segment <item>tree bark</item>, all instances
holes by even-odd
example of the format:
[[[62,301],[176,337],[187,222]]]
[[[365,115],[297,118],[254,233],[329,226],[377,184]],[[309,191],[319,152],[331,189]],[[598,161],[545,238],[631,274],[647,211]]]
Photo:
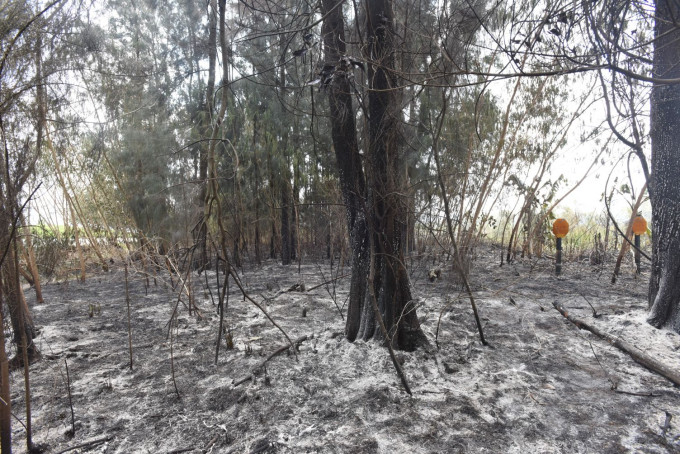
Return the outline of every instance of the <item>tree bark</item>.
[[[255,189],[254,197],[255,199],[255,217],[254,240],[254,246],[256,262],[260,266],[262,259],[261,253],[260,222],[260,180],[259,163],[257,154],[258,138],[258,115],[255,113],[253,121],[253,153],[254,175],[253,185]]]
[[[291,206],[290,179],[290,166],[288,161],[289,153],[289,137],[287,125],[283,124],[282,129],[281,153],[283,157],[280,169],[280,173],[279,182],[281,194],[281,257],[283,265],[290,265],[292,256],[291,251],[290,204]],[[279,61],[279,83],[280,97],[285,99],[286,93],[286,77],[285,58],[287,47],[286,41],[283,35],[279,35],[279,43],[281,55]]]
[[[290,221],[289,217],[290,203],[290,195],[286,180],[282,179],[281,182],[281,227],[280,234],[281,232],[281,257],[283,265],[289,265],[291,262]]]
[[[680,174],[680,140],[678,134],[680,127],[680,84],[667,84],[656,81],[652,89],[651,106],[652,175],[649,191],[652,208],[652,264],[649,291],[650,312],[647,321],[655,327],[667,326],[680,334],[680,186],[676,177]],[[680,29],[676,23],[680,13],[680,5],[670,0],[656,0],[655,48],[653,63],[654,78],[665,79],[680,78]]]
[[[275,193],[276,185],[275,186],[276,175],[273,166],[273,154],[272,150],[273,144],[270,142],[267,147],[267,161],[269,176],[269,202],[268,204],[270,208],[270,239],[269,243],[270,249],[270,259],[275,259],[277,250],[276,249],[277,242],[276,241],[277,236],[276,223]]]
[[[27,351],[30,362],[39,357],[39,353],[33,341],[36,336],[34,324],[17,274],[17,269],[14,265],[15,261],[15,253],[10,243],[10,250],[7,255],[6,262],[2,269],[3,293],[6,299],[9,310],[12,328],[14,333],[13,342],[18,346],[22,345],[22,337],[24,334],[27,341]],[[24,364],[19,352],[16,357],[12,360],[13,365]]]
[[[11,441],[11,396],[9,382],[10,378],[9,369],[9,363],[6,352],[5,343],[4,329],[0,329],[0,399],[2,399],[0,402],[0,452],[4,452],[11,453],[12,444]],[[4,323],[2,311],[0,309],[0,327],[4,327]],[[0,300],[2,296],[2,290],[0,285]]]
[[[21,222],[23,226],[25,243],[23,246],[26,263],[32,280],[31,284],[35,290],[37,303],[40,304],[44,303],[44,299],[42,294],[41,283],[32,241],[32,235],[28,224],[22,213],[21,218]]]
[[[299,160],[297,156],[294,156],[293,167],[294,165],[291,210],[291,260],[298,260],[299,236],[299,214],[298,210],[299,202]]]
[[[359,151],[351,94],[352,90],[348,76],[352,71],[351,63],[345,57],[344,18],[336,0],[323,0],[325,18],[323,31],[326,54],[326,65],[333,65],[333,74],[329,84],[329,96],[333,139],[343,196],[347,209],[347,219],[352,251],[352,278],[345,335],[351,341],[359,337],[365,340],[382,337],[380,327],[367,292],[368,284],[367,277],[372,253],[375,269],[372,292],[376,297],[380,314],[390,341],[399,349],[414,350],[423,340],[412,297],[403,255],[407,219],[404,157],[399,145],[398,128],[401,120],[396,85],[394,48],[392,41],[394,21],[391,2],[387,0],[372,0],[367,2],[366,32],[369,87],[368,100],[368,168],[369,180],[365,178]]]
[[[422,333],[416,314],[404,259],[403,249],[407,220],[407,204],[405,186],[404,152],[400,146],[399,131],[401,116],[398,85],[395,71],[394,20],[391,0],[372,0],[367,2],[367,17],[366,21],[369,63],[368,68],[369,87],[368,130],[368,153],[371,177],[369,181],[369,202],[371,213],[371,233],[374,239],[378,304],[384,322],[388,332],[399,348],[412,351],[421,340]],[[365,337],[380,333],[379,328],[366,325],[364,332]]]
[[[199,191],[195,202],[200,209],[198,219],[193,231],[196,250],[194,265],[196,269],[202,269],[208,265],[207,242],[207,230],[206,209],[208,189],[208,162],[210,150],[213,145],[209,143],[200,145],[199,158],[199,173],[198,177]],[[209,63],[207,84],[205,94],[202,123],[202,134],[212,135],[211,123],[214,107],[214,92],[216,72],[217,40],[217,0],[210,0],[208,4],[208,59]]]
[[[369,245],[368,228],[362,207],[366,202],[366,183],[359,150],[350,82],[346,72],[336,71],[328,88],[332,137],[343,199],[346,209],[346,217],[352,253],[352,273],[345,333],[348,341],[354,341],[357,337],[361,323],[361,317],[367,296],[367,278],[369,267]],[[326,65],[343,65],[340,69],[349,70],[348,64],[340,61],[346,51],[344,27],[344,20],[341,8],[336,6],[343,0],[323,0],[323,9],[325,16],[322,32],[324,40]]]

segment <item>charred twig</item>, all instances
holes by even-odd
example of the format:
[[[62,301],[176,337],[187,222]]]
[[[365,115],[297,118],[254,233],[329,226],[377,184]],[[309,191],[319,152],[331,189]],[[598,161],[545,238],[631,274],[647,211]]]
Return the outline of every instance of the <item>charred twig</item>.
[[[229,273],[225,277],[225,278],[221,292],[219,292],[219,288],[218,286],[219,298],[218,306],[219,314],[219,324],[215,355],[215,366],[218,363],[219,351],[223,329],[223,325],[225,308],[225,302],[228,308],[229,300]],[[217,274],[219,275],[219,268],[217,269]],[[219,282],[219,276],[218,277]]]
[[[68,360],[64,359],[65,365],[66,374],[67,382],[67,389],[68,393],[69,403],[71,414],[72,430],[71,428],[72,435],[75,435],[75,424],[74,411],[72,403],[72,397],[69,371],[67,361]]]
[[[665,421],[662,427],[661,426],[662,432],[662,436],[665,438],[668,431],[670,427],[670,423],[672,418],[672,414],[667,411],[663,411],[665,412]]]
[[[203,447],[203,452],[208,452],[215,444],[218,440],[219,439],[219,435],[215,435],[208,443],[204,449]]]
[[[109,435],[104,437],[85,442],[81,444],[70,447],[56,453],[54,454],[61,454],[78,449],[85,448],[89,448],[109,441],[113,439],[113,435]]]
[[[188,268],[186,277],[183,279],[181,274],[175,265],[175,264],[170,261],[168,261],[172,266],[178,277],[178,284],[181,284],[181,288],[178,293],[178,297],[172,312],[171,317],[167,324],[168,328],[168,333],[165,339],[170,338],[170,332],[173,319],[176,317],[178,308],[181,301],[191,314],[191,307],[193,303],[191,295],[191,291],[186,283],[189,279],[190,268]],[[189,299],[189,306],[185,305],[187,304],[182,301],[182,292],[184,291]],[[202,318],[198,309],[196,306],[196,315],[200,318]]]
[[[214,298],[208,278],[208,274],[206,271],[204,274],[205,284],[204,290],[205,289],[207,289],[210,298],[213,306],[215,305],[215,301]],[[220,273],[219,272],[219,267],[216,267],[216,274]],[[219,288],[219,282],[218,284],[218,290]],[[218,282],[219,280],[219,275],[218,277]],[[218,297],[219,299],[219,294]]]
[[[130,298],[129,292],[128,275],[128,267],[127,262],[124,264],[125,280],[125,294],[127,309],[127,316],[129,348],[130,370],[134,369],[133,368],[133,349],[132,344],[131,321]]]
[[[247,381],[252,380],[255,374],[259,371],[265,367],[266,363],[275,357],[288,350],[292,344],[296,349],[303,341],[313,338],[313,335],[308,336],[306,335],[297,339],[290,344],[282,346],[273,352],[266,358],[256,366],[252,369],[250,374],[234,382],[232,386],[239,386]]]
[[[174,356],[173,343],[174,340],[172,334],[172,328],[170,331],[170,358],[171,372],[171,376],[174,387],[175,392],[178,398],[181,399],[181,397],[177,384],[175,376]]]
[[[281,295],[285,293],[294,292],[303,292],[307,291],[303,282],[298,282],[286,289],[280,290],[273,296],[269,298],[264,298],[268,301],[272,301],[277,298]]]
[[[195,449],[196,448],[192,446],[192,447],[181,448],[172,450],[167,452],[167,454],[177,454],[194,451]]]
[[[368,288],[369,298],[372,304],[374,313],[387,347],[394,367],[407,394],[412,395],[412,393],[403,369],[397,359],[392,346],[392,340],[389,336],[381,314],[377,302],[377,298],[375,292],[374,277],[375,279],[375,246],[373,240],[371,240],[371,248],[368,282]]]
[[[474,296],[467,276],[464,268],[460,252],[453,229],[452,220],[449,204],[449,200],[441,171],[437,144],[435,143],[432,147],[436,166],[437,180],[441,194],[441,197],[443,202],[448,234],[454,253],[454,258],[462,281],[470,302],[477,327],[481,343],[486,346],[488,344],[484,336],[482,326]],[[444,121],[444,114],[448,101],[448,95],[442,94],[443,107],[441,116],[438,117],[438,132],[440,132]]]
[[[634,346],[608,333],[604,332],[582,320],[569,314],[562,304],[556,301],[552,304],[564,317],[580,329],[584,329],[598,336],[629,355],[637,362],[651,371],[663,376],[680,387],[680,373],[670,368],[666,365],[648,355]]]
[[[592,310],[593,319],[594,318],[598,318],[603,314],[598,314],[596,310],[590,302],[586,297],[585,295],[581,294],[581,295],[583,298],[585,300]]]
[[[663,394],[652,392],[636,392],[621,390],[617,388],[613,390],[617,393],[634,396],[643,397],[659,397]]]
[[[246,299],[256,306],[265,316],[284,336],[289,342],[290,346],[294,345],[290,338],[280,325],[278,325],[261,304],[254,300],[246,291],[237,275],[231,266],[228,266],[228,274],[231,276],[241,292],[245,300]],[[297,355],[294,348],[293,351],[297,359]]]
[[[311,292],[311,291],[340,279],[351,275],[351,273],[347,273],[340,276],[337,276],[333,278],[321,283],[306,290],[307,292]]]
[[[342,312],[342,308],[338,305],[335,281],[343,277],[351,275],[351,273],[345,274],[341,276],[338,276],[340,269],[338,266],[337,270],[336,277],[329,280],[327,280],[320,265],[319,267],[319,271],[323,280],[326,281],[307,290],[307,292],[311,292],[313,290],[322,286],[325,286],[326,291],[331,298],[335,306],[338,311],[341,318],[344,322],[344,316]],[[331,263],[331,277],[333,272]],[[332,291],[328,284],[332,284]]]

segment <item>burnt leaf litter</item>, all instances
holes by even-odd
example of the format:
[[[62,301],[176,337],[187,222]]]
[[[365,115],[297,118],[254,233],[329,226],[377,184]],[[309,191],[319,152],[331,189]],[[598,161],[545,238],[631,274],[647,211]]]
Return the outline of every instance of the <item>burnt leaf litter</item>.
[[[203,275],[192,277],[197,310],[189,311],[185,297],[169,325],[177,297],[165,275],[147,281],[141,273],[130,272],[133,369],[130,369],[124,275],[120,262],[108,273],[92,274],[85,282],[69,281],[44,285],[45,304],[35,304],[32,290],[27,292],[35,322],[41,328],[37,343],[44,358],[30,367],[34,441],[45,445],[48,452],[97,453],[528,453],[680,453],[680,392],[671,382],[641,366],[608,343],[566,321],[552,306],[557,300],[571,312],[680,371],[680,336],[666,330],[656,330],[645,323],[647,275],[636,277],[629,265],[615,286],[609,283],[611,268],[576,262],[565,263],[561,277],[555,277],[550,259],[524,259],[499,267],[497,250],[479,251],[470,277],[489,347],[480,344],[470,305],[448,265],[441,266],[440,279],[428,280],[433,260],[409,263],[418,314],[431,345],[411,353],[397,352],[414,395],[404,393],[386,349],[374,342],[346,342],[339,310],[347,301],[348,277],[318,287],[331,276],[346,273],[322,261],[287,267],[272,262],[240,272],[245,288],[268,312],[297,344],[295,355],[281,334],[252,303],[245,301],[232,283],[217,366],[215,356],[219,314],[209,295],[217,296],[215,273],[208,270],[209,293]],[[14,371],[11,377],[13,412],[20,420],[25,418],[22,371]],[[24,428],[13,420],[13,452],[25,452]],[[73,432],[68,390],[69,380],[75,427]]]

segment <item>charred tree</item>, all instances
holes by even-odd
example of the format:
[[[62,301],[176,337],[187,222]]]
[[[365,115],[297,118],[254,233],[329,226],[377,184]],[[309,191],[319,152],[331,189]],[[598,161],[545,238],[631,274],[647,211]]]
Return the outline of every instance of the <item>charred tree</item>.
[[[199,154],[199,171],[198,180],[199,188],[196,203],[200,210],[198,220],[193,230],[194,239],[196,251],[194,265],[198,270],[208,266],[207,237],[208,232],[206,214],[206,206],[208,202],[208,158],[211,146],[210,142],[201,146]],[[211,135],[211,125],[214,108],[214,99],[217,52],[217,5],[216,0],[211,0],[208,4],[208,59],[209,63],[207,84],[205,94],[205,102],[203,110],[202,126],[203,134]]]
[[[290,206],[290,196],[286,181],[281,181],[281,231],[280,229],[281,237],[281,257],[283,265],[289,265],[291,262],[291,243],[290,239],[291,235],[289,214]]]
[[[273,144],[269,142],[267,150],[268,151],[267,160],[269,175],[269,196],[270,216],[270,239],[269,243],[270,249],[269,253],[270,259],[276,259],[276,242],[277,234],[275,217],[276,213],[275,206],[275,194],[276,186],[275,188],[276,175],[273,166],[273,156],[272,150]]]
[[[680,128],[680,86],[677,82],[680,78],[680,28],[677,21],[680,16],[680,4],[671,0],[657,0],[656,4],[653,73],[656,80],[652,88],[651,103],[651,114],[652,168],[649,192],[652,208],[652,262],[649,292],[650,313],[648,317],[649,323],[657,327],[667,326],[680,334],[680,186],[677,177],[680,173],[680,139],[678,135]]]
[[[346,51],[343,10],[337,6],[343,0],[323,0],[323,14],[327,14],[322,31],[324,40],[326,65],[324,69],[331,78],[328,88],[331,124],[331,133],[336,159],[342,195],[346,210],[346,220],[348,227],[352,257],[352,270],[346,326],[346,336],[351,342],[357,338],[367,297],[367,285],[366,276],[368,275],[370,246],[366,218],[363,207],[366,203],[367,188],[359,150],[351,86],[349,78],[351,67],[347,60],[342,59]]]
[[[350,341],[360,338],[365,340],[382,337],[379,324],[369,297],[367,278],[372,254],[374,262],[373,294],[391,342],[399,349],[414,350],[423,339],[412,298],[403,253],[407,219],[407,201],[403,199],[405,170],[398,137],[400,117],[393,42],[393,15],[391,2],[387,0],[367,1],[366,33],[369,87],[367,168],[364,172],[359,151],[349,76],[352,70],[352,61],[345,54],[344,18],[336,0],[323,0],[325,18],[323,28],[326,62],[322,76],[327,77],[333,140],[343,196],[347,211],[347,220],[352,252],[352,276],[345,334]]]
[[[299,188],[300,172],[299,158],[295,155],[294,160],[293,184],[292,191],[291,218],[291,260],[298,260],[299,238],[299,213],[298,209],[300,201],[300,192]]]
[[[417,319],[403,254],[407,219],[407,204],[405,186],[404,151],[400,145],[399,130],[401,119],[398,84],[395,70],[394,21],[391,0],[371,0],[367,6],[366,31],[367,36],[369,101],[368,116],[368,151],[370,171],[369,188],[369,198],[371,230],[376,268],[376,291],[380,311],[387,330],[396,339],[398,348],[409,350],[414,349],[422,333]],[[370,322],[363,327],[364,337],[370,336],[372,331],[379,332]]]
[[[20,282],[18,274],[18,267],[15,266],[17,259],[11,245],[7,255],[6,262],[2,269],[2,294],[8,306],[13,333],[13,342],[18,348],[17,356],[11,360],[11,367],[16,367],[23,365],[23,361],[20,348],[23,344],[23,339],[26,339],[26,344],[29,363],[40,357],[40,354],[33,340],[36,336],[35,327]]]
[[[256,263],[260,266],[262,259],[261,247],[260,220],[260,197],[259,193],[260,177],[259,164],[257,152],[258,140],[257,127],[258,129],[258,115],[255,113],[253,120],[253,154],[254,174],[254,178],[252,183],[255,190],[254,198],[255,214],[254,241],[254,246]]]

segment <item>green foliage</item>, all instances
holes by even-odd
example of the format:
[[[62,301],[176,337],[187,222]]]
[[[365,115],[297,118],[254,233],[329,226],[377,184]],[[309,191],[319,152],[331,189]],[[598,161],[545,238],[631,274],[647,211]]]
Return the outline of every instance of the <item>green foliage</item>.
[[[60,226],[55,229],[42,223],[31,228],[32,241],[39,273],[49,279],[54,276],[55,272],[64,259],[69,253],[71,249],[70,229]]]

